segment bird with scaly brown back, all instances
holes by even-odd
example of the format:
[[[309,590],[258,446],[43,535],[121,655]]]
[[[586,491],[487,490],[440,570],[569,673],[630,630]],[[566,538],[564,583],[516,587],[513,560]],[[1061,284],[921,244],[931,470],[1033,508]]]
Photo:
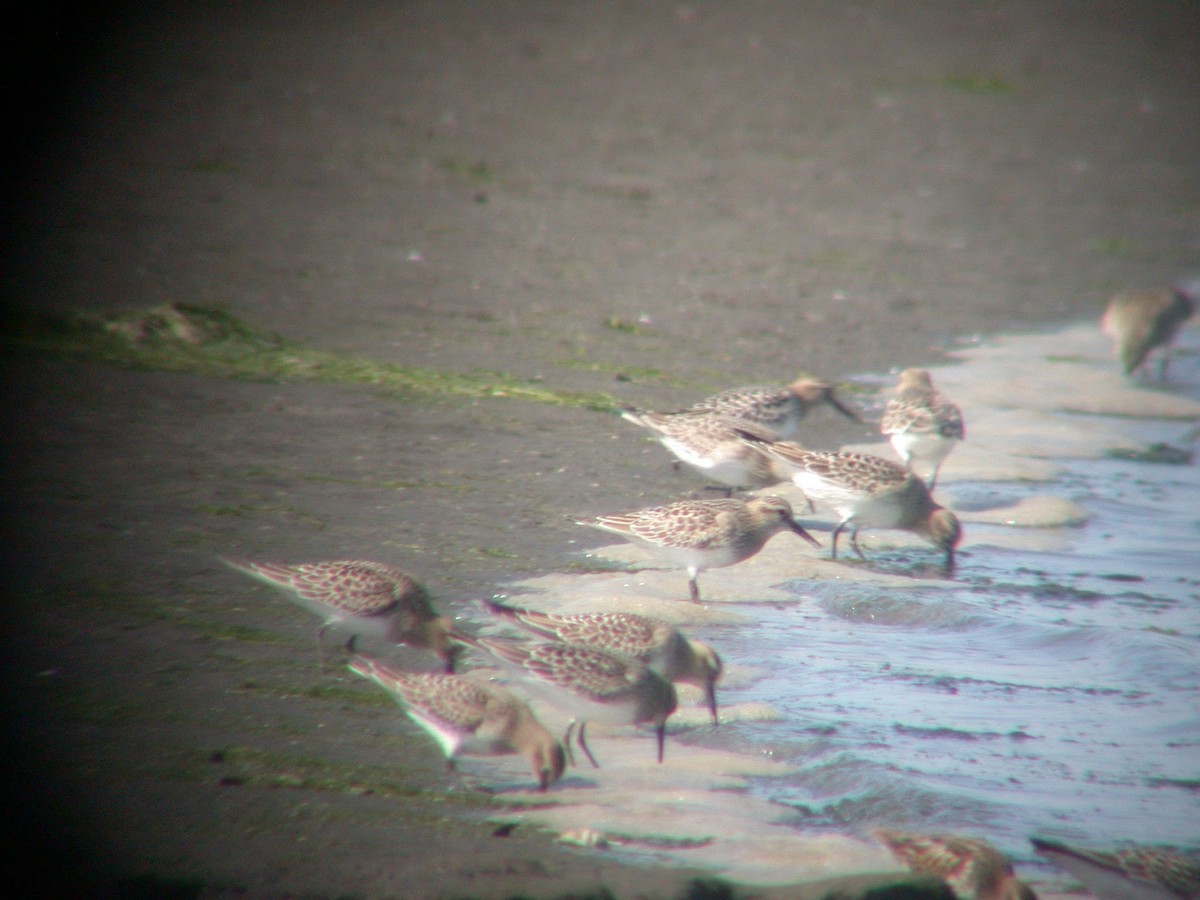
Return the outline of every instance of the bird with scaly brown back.
[[[956,444],[966,438],[961,409],[933,386],[929,370],[909,367],[900,373],[894,394],[886,404],[880,427],[881,433],[887,437],[907,468],[923,477],[932,492],[942,463]]]
[[[663,762],[666,721],[677,709],[677,695],[673,684],[638,660],[594,647],[555,641],[528,642],[470,636],[456,632],[460,640],[474,648],[491,654],[526,692],[566,712],[572,717],[563,741],[569,753],[571,735],[578,724],[577,741],[593,766],[600,767],[586,744],[586,727],[589,720],[617,726],[650,723],[656,726],[658,763]]]
[[[1072,846],[1053,840],[1035,837],[1030,839],[1036,853],[1077,877],[1090,891],[1103,900],[1117,900],[1121,898],[1137,898],[1147,900],[1184,900],[1200,898],[1200,862],[1176,852],[1149,846],[1129,846],[1107,851]]]
[[[1101,320],[1101,329],[1114,341],[1115,351],[1127,376],[1131,376],[1138,371],[1146,371],[1150,355],[1159,349],[1159,381],[1165,380],[1171,345],[1182,326],[1195,312],[1197,296],[1200,292],[1200,277],[1170,287],[1123,291],[1111,297]]]
[[[693,602],[701,602],[696,577],[705,569],[735,565],[757,554],[770,538],[781,531],[791,531],[812,545],[819,547],[819,542],[794,520],[792,507],[785,499],[768,495],[746,501],[730,498],[711,500],[684,500],[663,506],[581,520],[577,523],[614,533],[631,542],[647,548],[660,557],[686,567],[688,571],[690,597]]]
[[[851,545],[861,558],[865,558],[856,538],[862,527],[902,529],[919,535],[944,552],[944,570],[948,574],[954,571],[956,548],[961,538],[961,525],[955,514],[934,501],[924,481],[898,464],[874,455],[845,452],[807,451],[788,441],[753,443],[791,468],[793,483],[815,502],[832,507],[841,518],[833,533],[831,559],[837,559],[837,538],[848,526],[851,530]]]
[[[719,414],[694,412],[660,413],[628,409],[621,412],[622,418],[644,428],[683,463],[724,487],[728,497],[737,489],[754,489],[768,487],[788,480],[788,475],[766,455],[741,439],[741,432],[750,431],[764,440],[774,440],[779,436],[772,430],[754,423]]]
[[[291,564],[223,559],[226,564],[284,592],[295,603],[324,618],[318,634],[321,664],[324,664],[323,636],[330,627],[350,633],[345,648],[353,654],[358,636],[378,637],[391,642],[428,648],[442,658],[446,672],[453,673],[456,658],[463,648],[449,637],[450,619],[438,614],[425,588],[410,575],[386,564],[367,560],[341,560]]]
[[[408,672],[368,657],[354,656],[349,663],[350,670],[375,682],[394,697],[411,719],[436,740],[446,756],[448,769],[455,770],[455,762],[461,755],[488,756],[520,754],[526,755],[541,792],[560,779],[566,767],[566,749],[539,723],[526,703],[504,688],[459,675]]]
[[[861,421],[859,415],[838,397],[832,385],[821,379],[803,376],[784,386],[755,386],[730,389],[704,399],[687,408],[682,412],[716,414],[741,419],[772,430],[782,439],[794,438],[799,429],[800,423],[810,410],[821,404],[827,404],[853,421]]]
[[[480,602],[488,611],[526,631],[552,641],[580,644],[618,653],[643,663],[670,681],[694,684],[703,690],[715,726],[719,721],[715,685],[722,673],[723,663],[715,650],[704,642],[687,638],[673,625],[656,618],[627,612],[604,612],[557,615],[485,600]]]
[[[978,900],[1037,900],[1035,892],[1016,877],[1010,861],[994,847],[984,840],[949,834],[924,834],[881,828],[873,831],[872,835],[889,849],[896,858],[916,873],[933,875],[948,883],[958,897]]]

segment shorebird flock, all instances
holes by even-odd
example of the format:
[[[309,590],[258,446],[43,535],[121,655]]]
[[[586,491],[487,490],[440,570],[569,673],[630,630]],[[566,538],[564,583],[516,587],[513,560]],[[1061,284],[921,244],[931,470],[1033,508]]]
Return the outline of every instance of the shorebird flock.
[[[482,636],[438,613],[426,589],[411,575],[378,561],[350,560],[288,564],[224,559],[229,566],[276,588],[322,620],[317,635],[319,667],[325,670],[327,630],[342,632],[350,671],[381,686],[440,747],[452,771],[459,756],[523,755],[539,791],[547,791],[575,763],[571,737],[593,767],[601,766],[586,743],[587,722],[655,728],[657,763],[664,761],[666,722],[678,707],[677,682],[701,688],[714,726],[720,722],[716,687],[724,667],[718,651],[662,620],[621,611],[557,615],[490,600],[479,602],[490,621],[508,624],[532,640]],[[966,434],[962,410],[935,387],[927,369],[901,370],[878,427],[902,462],[864,453],[808,449],[795,440],[812,409],[825,404],[853,421],[864,421],[824,380],[805,376],[784,386],[736,388],[716,394],[677,412],[622,409],[622,418],[644,429],[674,456],[725,492],[725,497],[678,500],[647,508],[580,519],[577,523],[617,535],[688,573],[688,603],[703,602],[697,579],[705,569],[733,566],[755,556],[775,534],[790,532],[817,549],[821,543],[796,520],[792,503],[774,494],[735,495],[790,483],[800,490],[808,511],[833,511],[830,559],[836,561],[839,536],[848,529],[851,548],[865,560],[858,538],[860,529],[901,529],[917,534],[942,553],[944,574],[953,578],[962,530],[957,516],[933,498],[941,465]],[[1200,862],[1159,848],[1133,846],[1105,852],[1033,837],[1034,851],[1078,878],[1098,897],[1200,898]],[[941,878],[958,896],[985,900],[1027,900],[1036,896],[999,851],[977,838],[876,829],[871,836],[911,870]],[[1165,379],[1171,341],[1195,309],[1200,280],[1169,288],[1114,295],[1100,320],[1127,377],[1146,377],[1151,355],[1161,356],[1158,378]],[[425,648],[439,660],[441,672],[410,672],[358,651],[359,638]],[[541,724],[525,697],[549,704],[570,719],[561,740]],[[479,672],[457,673],[459,658],[470,649],[491,664]],[[487,674],[496,668],[504,673],[501,685]]]

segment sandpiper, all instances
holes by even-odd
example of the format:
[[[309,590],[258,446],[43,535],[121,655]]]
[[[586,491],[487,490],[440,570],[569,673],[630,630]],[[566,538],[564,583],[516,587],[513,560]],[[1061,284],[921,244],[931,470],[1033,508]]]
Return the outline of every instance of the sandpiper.
[[[779,437],[774,431],[749,421],[743,421],[721,414],[697,412],[661,413],[626,409],[621,412],[622,418],[646,429],[667,449],[683,462],[713,481],[725,486],[728,497],[735,489],[768,487],[788,480],[788,475],[775,461],[755,447],[741,439],[742,432],[749,431],[759,439],[769,441]]]
[[[1101,326],[1104,333],[1114,341],[1115,349],[1126,375],[1130,376],[1140,369],[1145,372],[1149,356],[1157,348],[1162,348],[1159,369],[1159,380],[1165,380],[1171,344],[1184,322],[1194,314],[1196,306],[1196,294],[1200,292],[1200,278],[1191,282],[1170,287],[1120,292],[1111,298],[1101,319]]]
[[[780,531],[790,530],[815,547],[820,543],[795,521],[791,505],[784,499],[774,496],[763,496],[744,501],[732,498],[705,500],[682,500],[663,506],[581,520],[577,523],[616,534],[629,541],[646,547],[661,557],[687,568],[691,601],[700,602],[697,575],[705,569],[734,565],[758,553],[769,539]]]
[[[687,408],[685,412],[716,413],[749,421],[772,430],[782,439],[793,438],[799,429],[800,423],[809,410],[825,402],[853,421],[861,421],[860,416],[838,398],[832,385],[824,380],[803,376],[785,386],[755,386],[731,389],[706,398]]]
[[[675,626],[656,618],[625,612],[606,612],[569,615],[556,615],[486,600],[481,602],[489,612],[535,635],[554,641],[584,645],[622,654],[643,663],[671,682],[693,684],[704,690],[714,725],[719,722],[715,686],[722,673],[723,664],[717,652],[706,643],[686,638]]]
[[[792,468],[792,479],[812,500],[831,506],[841,518],[833,533],[831,559],[837,559],[837,537],[847,526],[851,527],[851,544],[860,557],[865,558],[857,540],[858,531],[864,527],[903,529],[922,536],[945,553],[945,571],[952,572],[955,560],[955,549],[961,538],[960,524],[954,513],[936,503],[922,480],[896,463],[871,455],[848,452],[807,451],[787,441],[758,445]]]
[[[540,791],[544,791],[562,776],[566,763],[565,748],[537,720],[526,703],[504,688],[457,675],[408,672],[364,656],[354,656],[348,667],[357,674],[373,680],[394,696],[411,719],[427,731],[438,743],[446,756],[448,769],[454,770],[456,758],[462,755],[495,756],[521,753],[528,758]]]
[[[1163,900],[1178,900],[1182,898],[1200,898],[1200,862],[1176,852],[1149,846],[1129,846],[1111,851],[1101,851],[1070,846],[1056,841],[1035,837],[1030,840],[1037,853],[1073,875],[1099,898],[1159,898]]]
[[[225,559],[226,564],[286,592],[293,601],[324,619],[318,631],[319,644],[329,626],[351,633],[345,647],[353,654],[358,636],[378,637],[393,642],[429,648],[442,658],[446,672],[453,672],[456,657],[463,648],[449,637],[451,621],[437,613],[424,587],[408,574],[385,564],[364,560],[345,560],[291,564]]]
[[[945,881],[959,897],[980,900],[1036,900],[1036,894],[1015,876],[1011,863],[1004,855],[984,840],[946,834],[919,834],[889,829],[876,829],[871,834],[891,851],[896,858],[916,873],[933,875]]]
[[[586,743],[585,731],[588,720],[613,725],[635,725],[649,722],[656,726],[658,762],[663,762],[666,719],[677,709],[676,691],[672,684],[642,662],[599,648],[561,642],[525,642],[461,635],[463,641],[494,656],[525,690],[572,716],[564,741],[569,748],[571,732],[578,723],[577,742],[594,766],[599,766]]]
[[[906,467],[925,478],[930,490],[934,489],[941,464],[957,442],[964,439],[965,433],[960,409],[933,386],[930,374],[926,369],[908,368],[900,373],[894,395],[886,404],[880,428],[882,434],[888,438]]]

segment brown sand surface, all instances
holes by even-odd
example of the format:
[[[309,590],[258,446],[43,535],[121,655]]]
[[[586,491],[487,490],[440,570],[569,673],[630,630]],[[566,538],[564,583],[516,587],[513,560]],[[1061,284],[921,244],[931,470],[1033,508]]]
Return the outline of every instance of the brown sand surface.
[[[786,381],[802,370],[832,379],[933,361],[957,337],[1093,317],[1114,289],[1165,282],[1195,267],[1200,243],[1200,15],[1195,4],[1090,2],[816,3],[193,3],[41,21],[29,44],[48,51],[62,91],[27,92],[6,213],[5,301],[31,310],[109,313],[175,303],[214,307],[313,348],[449,373],[501,372],[558,391],[603,392],[634,406],[672,409],[726,386]],[[348,675],[316,671],[312,619],[220,565],[220,554],[290,561],[355,556],[387,560],[418,575],[453,615],[518,578],[568,566],[605,538],[570,525],[572,517],[657,503],[699,488],[614,415],[503,398],[403,398],[359,386],[241,381],[69,361],[6,345],[7,697],[10,797],[29,847],[53,851],[34,871],[46,889],[66,885],[144,896],[555,896],[604,884],[617,896],[677,896],[693,874],[623,864],[613,854],[564,848],[524,829],[494,837],[488,798],[444,770],[434,747]],[[805,441],[825,447],[870,436],[872,428],[820,415]]]

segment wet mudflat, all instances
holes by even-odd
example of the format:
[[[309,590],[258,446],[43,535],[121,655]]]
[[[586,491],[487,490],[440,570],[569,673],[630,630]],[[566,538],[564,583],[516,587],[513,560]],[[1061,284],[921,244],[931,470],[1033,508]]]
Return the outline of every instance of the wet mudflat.
[[[314,620],[220,565],[220,554],[291,560],[368,556],[412,570],[454,615],[522,580],[598,564],[578,552],[605,543],[572,518],[662,502],[703,488],[622,422],[584,402],[555,405],[513,395],[512,383],[669,410],[732,385],[787,380],[803,369],[833,380],[936,360],[955,337],[1050,321],[1093,320],[1111,289],[1170,280],[1195,262],[1197,155],[1195,21],[1173,6],[1101,11],[1022,3],[983,9],[934,4],[912,12],[837,4],[596,9],[528,4],[519,16],[466,5],[421,9],[365,4],[344,15],[314,4],[115,20],[40,154],[5,280],[17,305],[52,312],[142,310],[173,302],[217,309],[309,348],[495,386],[475,396],[326,381],[259,381],[123,368],[6,342],[10,634],[16,635],[6,696],[22,792],[69,865],[61,871],[277,895],[542,895],[603,883],[619,895],[675,893],[688,876],[659,867],[624,867],[613,853],[557,848],[531,826],[496,838],[484,821],[527,786],[518,766],[497,799],[444,772],[435,747],[402,723],[392,702],[352,676],[317,672]],[[824,448],[871,440],[872,429],[816,414],[805,442]]]

